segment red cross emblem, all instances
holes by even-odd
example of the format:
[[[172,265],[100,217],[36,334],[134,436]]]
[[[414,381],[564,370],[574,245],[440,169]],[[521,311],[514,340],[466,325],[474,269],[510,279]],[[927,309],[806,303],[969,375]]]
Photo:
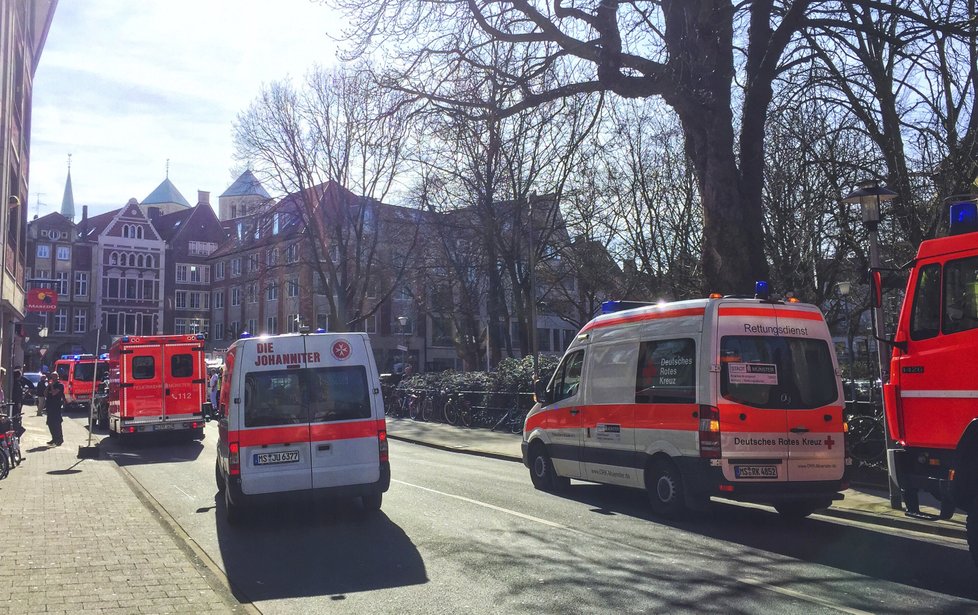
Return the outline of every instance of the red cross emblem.
[[[351,353],[351,346],[344,340],[337,340],[332,347],[332,355],[338,360],[342,361],[348,359]]]
[[[825,441],[827,446],[830,451],[836,442],[832,439],[831,435],[827,437]]]

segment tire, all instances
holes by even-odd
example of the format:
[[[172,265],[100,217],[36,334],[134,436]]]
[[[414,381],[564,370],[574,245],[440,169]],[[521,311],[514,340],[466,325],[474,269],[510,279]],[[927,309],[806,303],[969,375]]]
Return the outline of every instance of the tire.
[[[518,420],[519,418],[518,416],[514,416],[512,421],[510,423],[510,429],[511,433],[515,434],[519,434],[523,432],[525,420]]]
[[[561,477],[556,474],[552,461],[543,444],[539,443],[531,447],[530,458],[530,473],[532,484],[536,489],[547,492],[557,492],[562,490],[569,486],[569,479],[565,477]]]
[[[686,512],[685,495],[681,474],[675,464],[667,459],[660,458],[653,461],[646,471],[645,481],[651,508],[654,514],[667,518],[674,519],[679,517]]]
[[[972,559],[976,566],[978,566],[978,512],[972,512],[968,514],[966,524],[966,532],[969,549]]]
[[[413,420],[417,420],[419,415],[421,412],[421,402],[418,398],[414,398],[409,402],[408,413],[409,417]]]
[[[10,469],[10,460],[8,452],[6,448],[0,450],[0,480],[6,478],[9,473]]]
[[[227,523],[231,526],[237,526],[241,524],[244,516],[244,512],[241,505],[232,502],[230,494],[231,490],[225,487],[223,491],[225,504],[225,515]]]
[[[18,438],[18,440],[11,449],[12,463],[14,467],[18,466],[22,463],[24,458],[21,449],[20,443]]]
[[[219,462],[215,461],[215,480],[218,493],[223,493],[226,488],[226,481],[220,469]]]
[[[362,505],[365,512],[376,512],[380,510],[382,506],[383,494],[384,493],[379,492],[368,495],[361,496]]]
[[[426,398],[422,405],[422,420],[426,422],[430,422],[432,420],[434,412],[434,404],[432,399]]]
[[[777,504],[774,507],[781,517],[786,520],[800,520],[809,516],[821,508],[825,508],[822,503],[807,501],[790,501]]]
[[[466,404],[462,406],[459,411],[459,418],[461,423],[464,427],[468,428],[472,426],[472,414],[471,407]]]
[[[458,405],[453,400],[449,400],[444,407],[444,414],[445,422],[450,425],[454,425],[458,424],[460,416]]]

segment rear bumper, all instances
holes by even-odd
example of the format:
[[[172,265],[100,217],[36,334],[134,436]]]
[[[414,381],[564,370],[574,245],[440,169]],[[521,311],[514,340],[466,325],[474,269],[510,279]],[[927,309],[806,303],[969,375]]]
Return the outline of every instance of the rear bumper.
[[[797,481],[791,482],[729,481],[724,478],[722,468],[709,465],[709,460],[697,458],[677,458],[676,461],[682,473],[685,487],[690,494],[696,496],[715,496],[740,501],[767,504],[776,504],[784,502],[820,500],[827,506],[832,502],[845,499],[841,492],[844,488],[845,478],[833,481]]]
[[[226,481],[233,503],[248,506],[260,506],[278,504],[285,502],[313,499],[318,500],[326,500],[343,499],[373,495],[386,492],[390,485],[390,467],[389,462],[382,462],[380,469],[380,477],[377,482],[371,483],[295,491],[269,493],[265,494],[247,495],[242,492],[240,477],[231,477]]]

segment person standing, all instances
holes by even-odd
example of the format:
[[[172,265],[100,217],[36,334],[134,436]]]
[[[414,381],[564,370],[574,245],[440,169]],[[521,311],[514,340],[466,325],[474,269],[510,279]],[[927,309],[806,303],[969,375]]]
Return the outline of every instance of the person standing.
[[[61,382],[57,372],[52,372],[49,376],[50,382],[47,387],[46,394],[46,404],[47,422],[52,438],[47,444],[57,446],[63,445],[62,418],[62,410],[65,400],[64,386]]]
[[[46,374],[42,374],[40,379],[35,388],[35,396],[37,407],[37,416],[42,416],[44,413],[46,401],[47,376]]]
[[[219,371],[215,370],[209,382],[209,393],[212,410],[216,412],[218,400],[218,393]]]

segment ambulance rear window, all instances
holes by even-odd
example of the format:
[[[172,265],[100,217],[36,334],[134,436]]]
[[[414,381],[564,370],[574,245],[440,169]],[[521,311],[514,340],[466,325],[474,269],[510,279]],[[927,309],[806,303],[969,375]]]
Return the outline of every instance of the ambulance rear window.
[[[725,399],[757,408],[784,409],[813,409],[832,403],[838,398],[838,387],[828,344],[823,340],[766,336],[726,336],[721,341],[721,394]]]
[[[245,427],[283,425],[314,422],[326,422],[370,418],[371,410],[367,374],[364,366],[333,367],[279,370],[247,373],[245,379]]]
[[[150,379],[154,377],[155,373],[155,358],[152,356],[147,356],[137,356],[132,359],[132,378],[137,380],[142,379]]]

